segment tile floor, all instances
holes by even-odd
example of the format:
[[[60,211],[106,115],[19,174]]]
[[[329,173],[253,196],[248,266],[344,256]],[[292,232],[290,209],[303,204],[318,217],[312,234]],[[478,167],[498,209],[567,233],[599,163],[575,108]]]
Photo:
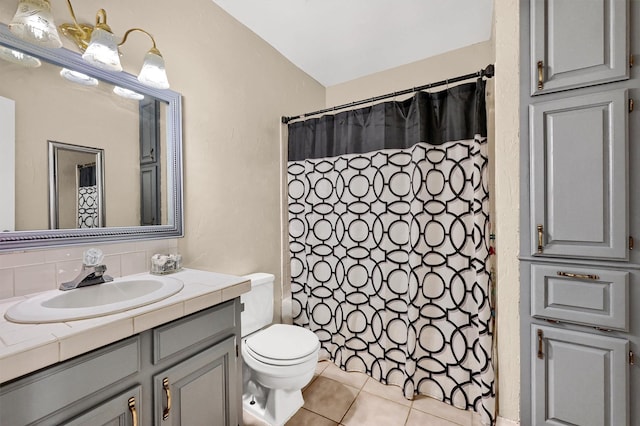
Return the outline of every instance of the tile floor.
[[[319,363],[314,377],[311,382],[303,391],[305,404],[285,426],[439,426],[480,426],[480,417],[473,412],[461,410],[428,397],[417,397],[414,401],[405,400],[399,387],[383,385],[362,373],[352,372],[348,373],[341,370],[331,362],[325,361]],[[260,421],[249,414],[244,412],[244,426],[264,426],[267,424]]]

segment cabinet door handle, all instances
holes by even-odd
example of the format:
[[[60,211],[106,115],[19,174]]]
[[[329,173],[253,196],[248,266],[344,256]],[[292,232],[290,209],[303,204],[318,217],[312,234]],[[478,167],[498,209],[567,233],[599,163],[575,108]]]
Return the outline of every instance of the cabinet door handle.
[[[541,254],[542,252],[543,254],[543,231],[544,233],[543,225],[539,224],[537,227],[538,242],[537,253]]]
[[[165,392],[167,400],[167,405],[165,409],[163,411],[163,420],[167,420],[168,419],[171,408],[171,394],[169,380],[168,378],[164,378],[163,381],[163,388]]]
[[[542,330],[538,330],[537,332],[538,342],[538,350],[537,357],[540,359],[544,359],[543,348],[543,332]]]
[[[543,82],[544,80],[544,68],[543,61],[538,61],[537,63],[538,77],[538,84],[537,86],[538,90],[542,90],[544,86]]]
[[[132,419],[132,426],[138,426],[138,417],[136,408],[136,404],[135,397],[131,397],[128,401],[128,406],[131,413]]]
[[[559,276],[582,279],[597,280],[599,279],[599,276],[594,274],[578,274],[559,271],[557,273],[558,277]]]

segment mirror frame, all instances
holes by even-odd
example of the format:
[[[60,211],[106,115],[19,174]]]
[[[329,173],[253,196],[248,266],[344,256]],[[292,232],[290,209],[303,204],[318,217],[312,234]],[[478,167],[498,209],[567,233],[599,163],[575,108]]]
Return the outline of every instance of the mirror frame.
[[[151,88],[144,85],[137,80],[136,76],[123,72],[116,73],[99,69],[88,64],[81,58],[81,54],[64,48],[50,49],[31,44],[13,36],[5,24],[0,23],[0,45],[17,49],[55,65],[72,69],[86,74],[108,83],[126,88],[150,96],[167,103],[166,113],[167,147],[167,210],[168,225],[160,225],[77,229],[0,232],[0,252],[14,251],[28,249],[39,249],[77,244],[104,243],[129,240],[175,238],[184,237],[182,143],[182,97],[178,92]],[[47,171],[43,170],[43,179],[46,179]]]

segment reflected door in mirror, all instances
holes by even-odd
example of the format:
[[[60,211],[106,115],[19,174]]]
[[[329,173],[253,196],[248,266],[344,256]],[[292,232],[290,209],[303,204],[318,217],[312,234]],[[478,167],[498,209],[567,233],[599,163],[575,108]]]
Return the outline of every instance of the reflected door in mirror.
[[[105,190],[103,174],[104,168],[103,149],[67,144],[48,140],[49,160],[49,175],[50,229],[96,228],[106,226],[104,199]]]

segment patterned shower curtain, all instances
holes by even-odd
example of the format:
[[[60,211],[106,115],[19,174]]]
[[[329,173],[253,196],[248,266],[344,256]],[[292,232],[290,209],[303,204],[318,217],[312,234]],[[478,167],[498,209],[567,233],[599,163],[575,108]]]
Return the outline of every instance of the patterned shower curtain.
[[[78,188],[77,211],[78,215],[77,220],[77,228],[94,228],[100,226],[98,218],[98,194],[96,178],[96,164],[88,164],[86,165],[78,165]]]
[[[344,370],[363,372],[383,383],[401,386],[408,399],[417,394],[427,395],[460,408],[479,412],[485,425],[493,423],[495,399],[492,345],[489,251],[489,205],[484,81],[480,80],[435,93],[420,92],[404,102],[387,102],[365,108],[290,124],[288,176],[289,228],[294,323],[315,331],[322,344],[322,357],[330,359]]]

